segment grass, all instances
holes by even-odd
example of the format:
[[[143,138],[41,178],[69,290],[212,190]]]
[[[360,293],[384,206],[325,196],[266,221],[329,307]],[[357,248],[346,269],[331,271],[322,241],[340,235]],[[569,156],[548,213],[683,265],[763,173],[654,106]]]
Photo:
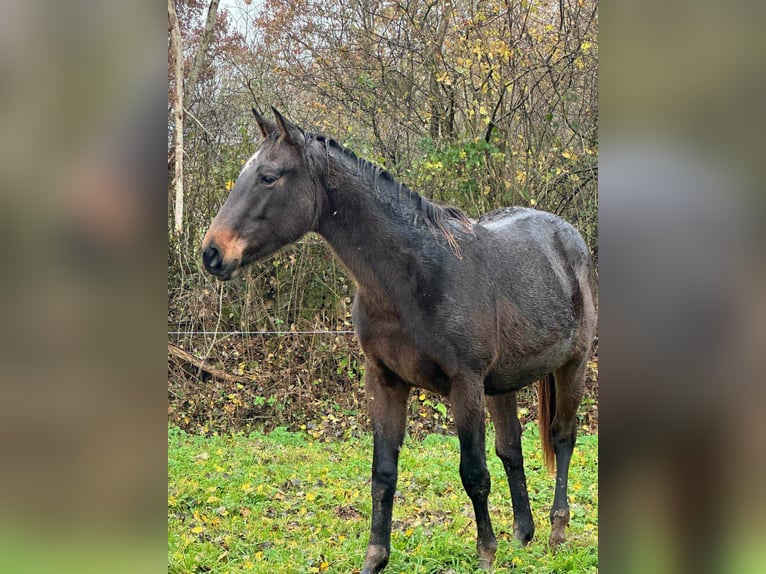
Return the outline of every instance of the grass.
[[[169,430],[168,573],[346,573],[360,571],[366,546],[371,508],[369,479],[372,447],[371,437],[334,442],[318,442],[306,435],[277,429],[268,435],[193,436],[173,427]],[[461,486],[458,470],[459,450],[457,438],[431,434],[422,441],[406,441],[400,457],[400,473],[393,520],[391,560],[385,573],[460,574],[476,572],[475,529],[472,507]],[[579,436],[570,473],[569,489],[572,518],[567,534],[569,540],[554,554],[548,549],[548,513],[552,501],[554,479],[543,470],[536,426],[528,423],[523,439],[528,487],[537,532],[532,543],[524,548],[512,539],[511,500],[501,462],[492,453],[487,457],[493,484],[490,501],[493,524],[499,543],[495,573],[569,572],[588,573],[598,571],[597,539],[598,535],[597,435]],[[487,444],[492,445],[491,429]]]

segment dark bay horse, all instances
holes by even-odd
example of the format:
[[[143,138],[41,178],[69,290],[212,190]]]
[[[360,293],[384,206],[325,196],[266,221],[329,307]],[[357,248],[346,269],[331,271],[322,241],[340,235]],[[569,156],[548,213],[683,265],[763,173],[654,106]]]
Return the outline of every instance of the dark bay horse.
[[[305,132],[274,111],[275,123],[253,111],[265,139],[249,159],[203,241],[203,263],[208,272],[223,280],[233,279],[241,268],[314,231],[323,237],[350,272],[357,285],[352,319],[365,357],[365,386],[369,399],[374,438],[372,473],[372,526],[362,574],[379,573],[389,561],[392,508],[397,479],[398,457],[405,433],[406,405],[412,387],[426,388],[450,399],[460,443],[460,477],[475,510],[479,566],[491,570],[497,546],[488,511],[490,480],[485,457],[485,401],[496,428],[496,452],[504,465],[512,497],[515,537],[525,544],[535,535],[522,459],[521,428],[516,411],[516,391],[540,380],[540,430],[546,462],[551,470],[555,459],[556,480],[549,541],[553,547],[564,540],[569,517],[566,479],[576,437],[576,411],[582,399],[585,370],[595,332],[596,317],[592,262],[584,241],[572,226],[552,214],[525,208],[503,208],[472,221],[455,208],[437,206],[393,179],[388,173],[360,158],[330,138]]]

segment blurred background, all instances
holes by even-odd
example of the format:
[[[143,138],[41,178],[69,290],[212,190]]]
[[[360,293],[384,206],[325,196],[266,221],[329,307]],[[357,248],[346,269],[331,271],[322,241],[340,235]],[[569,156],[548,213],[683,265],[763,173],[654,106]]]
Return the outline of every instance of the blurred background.
[[[762,149],[763,117],[758,111],[764,95],[764,46],[758,30],[765,10],[750,3],[606,2],[600,6],[599,128],[600,354],[600,564],[606,572],[758,572],[764,563],[763,483],[766,478],[764,415],[765,300]]]
[[[163,150],[165,14],[150,2],[79,1],[67,2],[3,2],[0,30],[0,235],[3,239],[0,304],[0,570],[6,572],[137,572],[163,568],[165,557],[166,390],[163,380],[164,369],[166,246]]]
[[[760,31],[765,8],[740,2],[552,2],[548,11],[573,15],[534,34],[513,35],[515,19],[494,38],[481,36],[494,20],[482,2],[468,2],[464,23],[452,4],[435,3],[421,30],[409,26],[409,43],[431,67],[417,102],[396,97],[408,77],[384,84],[383,67],[358,63],[356,54],[375,54],[363,45],[337,46],[320,70],[304,70],[285,23],[301,20],[300,3],[222,2],[218,12],[232,22],[219,54],[246,94],[200,71],[185,119],[187,168],[196,172],[177,232],[171,104],[174,87],[168,16],[149,2],[75,0],[67,3],[6,1],[0,28],[0,226],[3,271],[0,286],[0,570],[11,572],[161,571],[166,565],[166,434],[169,414],[167,332],[211,323],[202,310],[230,305],[232,326],[272,320],[345,323],[345,295],[300,308],[293,293],[271,293],[272,304],[247,307],[248,293],[223,294],[197,276],[196,244],[238,170],[235,161],[253,147],[248,107],[276,105],[298,123],[328,132],[440,200],[461,205],[473,215],[498,203],[537,205],[577,220],[598,260],[600,285],[599,363],[601,562],[605,572],[756,572],[764,562],[766,458],[764,360],[766,313],[764,255],[762,145],[765,51]],[[578,55],[512,84],[526,85],[531,103],[544,100],[538,89],[577,82],[590,99],[532,108],[536,116],[488,105],[514,69],[503,42],[528,59],[559,25],[563,50],[571,41]],[[236,44],[248,26],[285,66],[248,56],[257,46]],[[325,74],[325,99],[294,90],[308,72]],[[178,14],[180,31],[186,16],[201,27],[209,4],[189,2]],[[269,273],[310,273],[288,260]],[[209,118],[194,113],[202,95],[211,95]],[[327,274],[314,280],[343,290],[340,276]],[[448,37],[441,61],[428,46]],[[531,4],[510,2],[505,13],[519,14]],[[168,166],[158,161],[164,131]],[[353,2],[336,7],[360,10],[371,3]],[[302,49],[326,47],[328,37]],[[310,254],[318,248],[309,242],[299,248]],[[340,100],[347,108],[322,108]],[[259,279],[268,294],[269,274]],[[202,36],[190,35],[190,51]],[[211,341],[189,343],[205,350]]]

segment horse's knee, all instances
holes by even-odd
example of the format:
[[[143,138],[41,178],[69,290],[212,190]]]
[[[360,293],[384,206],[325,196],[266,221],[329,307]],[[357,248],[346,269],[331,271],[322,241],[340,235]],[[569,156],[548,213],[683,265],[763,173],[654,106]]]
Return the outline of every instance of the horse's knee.
[[[481,467],[465,464],[461,464],[460,471],[461,478],[464,487],[467,493],[472,500],[477,498],[482,499],[486,499],[490,493],[491,487],[491,481],[489,473],[486,466]]]
[[[500,459],[506,469],[510,471],[516,471],[523,470],[523,458],[520,445],[516,446],[504,445],[496,445],[495,452],[496,456]]]
[[[372,496],[379,501],[391,500],[394,496],[397,482],[397,468],[374,468],[372,475]]]

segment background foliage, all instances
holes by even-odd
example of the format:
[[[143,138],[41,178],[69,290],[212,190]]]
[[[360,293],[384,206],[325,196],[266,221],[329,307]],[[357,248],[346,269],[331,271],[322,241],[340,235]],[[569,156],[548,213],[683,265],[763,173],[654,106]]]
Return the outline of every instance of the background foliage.
[[[353,282],[316,236],[310,236],[246,271],[244,279],[221,285],[201,269],[199,249],[204,232],[258,141],[250,107],[266,111],[271,104],[304,128],[329,134],[429,198],[460,207],[472,216],[506,204],[533,206],[562,215],[582,232],[597,261],[597,3],[593,0],[530,1],[318,0],[267,0],[243,9],[238,20],[221,8],[207,59],[186,105],[184,233],[169,241],[169,325],[170,341],[200,361],[222,368],[236,377],[226,380],[209,373],[199,364],[175,358],[169,362],[170,420],[186,429],[273,427],[275,414],[283,423],[325,425],[329,407],[351,417],[359,400],[362,358],[351,336],[345,334],[221,336],[226,331],[349,331]],[[177,2],[185,52],[192,54],[201,34],[205,5],[199,0]],[[439,429],[447,422],[439,399],[427,395],[413,404],[414,421],[427,421],[428,430]],[[595,406],[595,364],[589,386],[590,405]],[[595,407],[586,416],[596,421]]]

